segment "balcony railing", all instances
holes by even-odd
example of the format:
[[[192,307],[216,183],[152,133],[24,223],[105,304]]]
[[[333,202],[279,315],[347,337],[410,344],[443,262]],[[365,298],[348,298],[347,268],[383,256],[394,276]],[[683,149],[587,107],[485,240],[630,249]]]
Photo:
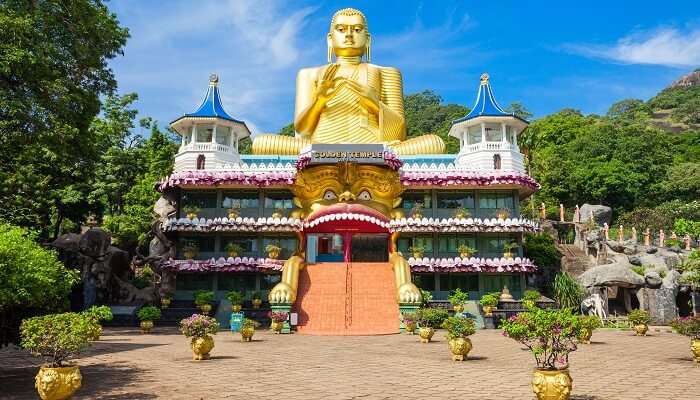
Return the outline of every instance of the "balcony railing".
[[[217,143],[209,143],[193,142],[195,143],[190,143],[179,148],[179,152],[190,151],[200,152],[203,151],[214,151],[225,152],[229,153],[232,152],[232,147],[224,145]]]
[[[487,142],[489,141],[472,144],[465,147],[467,152],[487,151],[500,150],[507,151],[511,150],[515,151],[519,151],[518,146],[512,143],[499,141],[500,142]]]

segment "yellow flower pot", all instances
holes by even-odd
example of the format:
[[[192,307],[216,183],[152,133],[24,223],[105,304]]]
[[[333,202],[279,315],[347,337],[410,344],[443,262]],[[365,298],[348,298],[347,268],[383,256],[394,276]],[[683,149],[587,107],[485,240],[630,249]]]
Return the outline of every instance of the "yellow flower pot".
[[[463,259],[467,259],[471,257],[473,255],[470,253],[460,253],[460,258]]]
[[[495,307],[493,306],[482,306],[484,314],[484,316],[488,317],[492,317],[493,316],[493,312],[495,309]]]
[[[162,309],[166,309],[170,306],[171,302],[171,299],[169,298],[161,298],[161,307]]]
[[[246,342],[250,342],[255,332],[255,328],[253,327],[242,327],[240,330],[242,341]]]
[[[262,303],[262,300],[260,299],[253,299],[252,302],[253,308],[257,309],[261,307]]]
[[[420,252],[413,252],[413,257],[416,259],[422,259],[424,257],[424,253]]]
[[[194,258],[197,254],[197,252],[195,251],[190,250],[186,250],[184,251],[183,252],[183,257],[184,255],[185,259],[190,260]]]
[[[464,311],[464,305],[460,304],[456,305],[453,305],[453,309],[455,313],[460,314]]]
[[[204,315],[208,315],[209,313],[212,309],[212,305],[210,304],[201,304],[203,305],[199,305],[199,308]]]
[[[151,331],[154,325],[153,321],[147,320],[145,320],[140,322],[140,328],[142,333],[145,334],[149,334]]]
[[[185,216],[189,219],[192,220],[196,218],[197,218],[197,214],[195,213],[189,213]]]
[[[538,400],[569,400],[572,388],[572,380],[567,369],[559,370],[545,370],[535,369],[531,385],[534,392]]]
[[[503,255],[504,258],[507,259],[512,259],[514,255],[514,253],[510,252],[504,252]]]
[[[281,250],[272,250],[268,252],[268,257],[272,259],[278,259],[280,255]]]
[[[234,258],[238,257],[239,253],[234,251],[230,251],[227,253],[228,257],[233,258]]]
[[[228,219],[236,219],[240,216],[239,212],[230,212],[232,211],[228,212]]]
[[[68,399],[81,387],[82,377],[77,365],[71,366],[54,368],[42,366],[35,378],[35,386],[39,395],[42,400],[61,400]]]
[[[232,304],[231,308],[233,313],[239,313],[241,311],[242,307],[240,304]]]
[[[452,353],[452,357],[453,361],[464,361],[465,357],[467,357],[473,346],[471,340],[468,338],[455,338],[448,340],[448,347]]]
[[[283,214],[279,212],[273,212],[271,215],[272,218],[275,219],[281,219],[283,216]]]
[[[419,212],[416,212],[412,213],[412,218],[415,219],[421,219],[423,218],[423,214]]]
[[[413,335],[415,334],[415,331],[417,327],[415,322],[410,322],[412,323],[405,323],[405,329],[406,333]]]
[[[577,338],[579,343],[584,344],[589,344],[591,343],[590,339],[592,335],[593,331],[590,329],[586,328],[582,328]]]
[[[191,342],[191,346],[193,353],[193,360],[198,361],[205,360],[210,358],[210,352],[214,347],[214,341],[213,337],[207,335],[203,337],[198,337],[192,338]]]
[[[646,334],[648,330],[648,325],[646,324],[640,324],[632,326],[634,331],[635,331],[635,335],[638,336],[646,336]]]
[[[420,327],[419,330],[420,342],[423,343],[429,343],[435,332],[435,329],[431,327]]]
[[[695,362],[700,363],[700,339],[692,339],[691,342],[691,351],[693,355]]]
[[[284,324],[284,322],[278,322],[272,321],[271,324],[270,328],[275,334],[279,334],[283,328]]]

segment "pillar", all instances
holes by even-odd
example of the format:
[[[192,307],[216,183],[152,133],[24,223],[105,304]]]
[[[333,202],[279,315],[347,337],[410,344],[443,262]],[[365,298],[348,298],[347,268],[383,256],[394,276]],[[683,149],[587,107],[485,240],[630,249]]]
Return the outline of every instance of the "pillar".
[[[609,227],[607,223],[604,223],[603,228],[606,240],[609,240]]]
[[[486,142],[486,136],[485,123],[481,123],[480,125],[481,127],[482,137],[481,142],[484,143]]]

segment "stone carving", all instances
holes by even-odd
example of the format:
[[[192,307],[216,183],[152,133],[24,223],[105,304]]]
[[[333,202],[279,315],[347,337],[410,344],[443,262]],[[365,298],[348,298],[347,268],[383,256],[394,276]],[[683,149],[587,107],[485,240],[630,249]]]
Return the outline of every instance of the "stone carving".
[[[605,304],[603,298],[600,293],[595,292],[590,295],[582,301],[581,306],[581,313],[588,315],[594,315],[598,316],[601,320],[607,317],[607,314],[605,310]]]

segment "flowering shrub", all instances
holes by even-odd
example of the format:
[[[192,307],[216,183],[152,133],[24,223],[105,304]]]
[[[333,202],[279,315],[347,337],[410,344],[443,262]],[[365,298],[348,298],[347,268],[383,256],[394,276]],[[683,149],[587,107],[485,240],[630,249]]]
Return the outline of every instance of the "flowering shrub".
[[[193,314],[193,315],[180,321],[180,331],[187,337],[204,337],[218,332],[219,328],[219,323],[215,318],[197,314]]]
[[[696,340],[700,339],[700,316],[693,317],[683,317],[675,319],[670,323],[671,327],[678,333],[682,335],[692,337],[690,338]]]
[[[288,318],[288,313],[286,312],[275,312],[271,311],[268,313],[268,317],[274,322],[283,322],[287,320]]]
[[[644,310],[636,309],[631,311],[628,315],[628,319],[632,325],[639,325],[648,324],[651,320],[649,313]]]
[[[449,317],[448,310],[436,308],[425,308],[423,309],[419,309],[417,313],[418,319],[418,325],[423,328],[432,328],[436,329],[440,327],[444,321]]]
[[[560,310],[532,308],[530,310],[502,321],[501,326],[504,335],[513,339],[526,346],[533,353],[538,369],[553,370],[568,368],[568,354],[578,349],[575,342],[580,330],[579,318],[569,309]]]
[[[404,324],[410,324],[417,323],[417,314],[415,313],[404,313],[402,317],[403,319]]]
[[[448,331],[446,336],[449,339],[465,338],[469,336],[474,334],[476,330],[474,320],[470,318],[450,317],[443,321],[441,326]]]
[[[23,320],[20,328],[21,346],[30,351],[33,355],[43,357],[50,367],[61,367],[69,359],[74,357],[89,345],[89,339],[92,334],[94,319],[82,313],[62,313],[30,318]]]

